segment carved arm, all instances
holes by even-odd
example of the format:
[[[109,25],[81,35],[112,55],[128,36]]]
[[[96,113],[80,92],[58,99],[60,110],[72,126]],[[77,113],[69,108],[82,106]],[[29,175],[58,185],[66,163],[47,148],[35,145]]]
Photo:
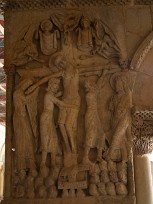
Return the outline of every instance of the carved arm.
[[[49,75],[41,79],[37,82],[28,88],[25,92],[26,96],[27,95],[31,93],[38,87],[42,84],[46,83],[48,81],[52,78],[57,77],[61,77],[63,74],[62,70],[61,72]]]

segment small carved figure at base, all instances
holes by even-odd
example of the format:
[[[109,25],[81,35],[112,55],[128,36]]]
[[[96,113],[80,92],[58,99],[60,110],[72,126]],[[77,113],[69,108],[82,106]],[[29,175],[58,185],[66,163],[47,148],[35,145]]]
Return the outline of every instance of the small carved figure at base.
[[[115,196],[116,194],[115,187],[114,183],[110,182],[106,184],[106,190],[107,194],[111,196]]]
[[[114,183],[118,182],[118,178],[117,173],[116,171],[110,171],[109,174],[110,181]]]
[[[108,171],[104,170],[106,171],[102,171],[100,177],[100,181],[106,184],[106,183],[110,182],[109,175],[108,176]]]
[[[35,181],[35,189],[37,189],[41,186],[42,186],[44,181],[43,177],[39,176],[38,176]]]
[[[89,194],[92,196],[98,196],[99,194],[97,187],[97,185],[95,184],[90,184],[89,187]]]
[[[38,175],[38,173],[36,169],[31,169],[29,173],[29,175],[33,177],[34,178],[36,178]]]
[[[114,183],[117,182],[118,182],[117,168],[116,163],[110,160],[109,162],[108,160],[108,168],[110,181]]]
[[[30,198],[34,198],[35,197],[35,193],[34,190],[35,192],[34,185],[34,177],[32,177],[32,173],[30,174],[29,175],[27,179],[26,180],[27,197]]]
[[[46,188],[43,184],[42,186],[40,186],[38,191],[39,197],[40,198],[46,198],[47,196]]]
[[[99,182],[101,183],[98,183],[98,190],[99,194],[105,196],[103,195],[107,195],[105,187],[105,184],[103,182]]]
[[[119,182],[115,184],[116,188],[116,193],[119,195],[127,195],[128,193],[127,187],[125,186],[126,185],[121,182]]]
[[[77,192],[76,196],[79,198],[81,197],[85,197],[86,196],[85,192],[81,189],[78,189]]]
[[[67,198],[69,195],[69,193],[67,189],[63,189],[62,196],[62,198]]]
[[[52,186],[56,183],[55,182],[52,176],[48,176],[50,177],[47,177],[45,181],[45,185],[47,188]]]
[[[49,198],[56,198],[58,194],[58,192],[56,188],[57,187],[53,185],[53,186],[50,187],[48,194],[49,194]]]
[[[40,167],[40,175],[44,178],[46,178],[49,174],[49,169],[50,168],[46,167],[46,165],[44,165]]]
[[[76,189],[70,189],[69,192],[69,197],[72,198],[76,197],[75,190]]]
[[[31,199],[35,198],[35,194],[33,186],[31,187],[29,187],[27,191],[27,196],[30,200]]]
[[[19,184],[16,189],[15,197],[17,198],[21,198],[25,196],[25,187],[24,186]]]
[[[99,175],[95,174],[96,175],[91,176],[89,182],[92,184],[96,184],[100,182],[100,180]]]
[[[119,181],[124,183],[126,186],[127,182],[127,163],[123,162],[119,163],[118,162],[117,167]]]
[[[18,174],[20,183],[24,183],[24,182],[26,178],[26,171],[25,170],[21,170],[21,172],[20,170]]]

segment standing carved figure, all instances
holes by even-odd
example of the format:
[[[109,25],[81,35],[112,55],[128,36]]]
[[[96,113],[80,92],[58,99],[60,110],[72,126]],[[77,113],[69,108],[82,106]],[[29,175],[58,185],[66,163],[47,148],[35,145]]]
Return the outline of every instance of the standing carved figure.
[[[115,89],[116,94],[111,98],[109,109],[110,109],[112,117],[111,118],[112,138],[110,142],[110,146],[108,151],[106,155],[106,159],[120,160],[122,156],[122,160],[126,160],[127,158],[127,152],[124,150],[126,149],[124,144],[126,143],[126,138],[127,130],[130,124],[131,118],[132,98],[132,93],[129,87],[129,76],[127,72],[123,72],[113,76],[112,79],[114,81]],[[123,154],[120,156],[118,155]]]
[[[87,163],[89,162],[90,163],[88,156],[89,152],[91,148],[97,148],[98,152],[98,158],[96,159],[101,160],[102,158],[102,151],[104,150],[105,144],[105,134],[99,117],[98,108],[98,99],[99,91],[102,87],[104,84],[105,70],[102,75],[98,81],[97,82],[97,83],[87,80],[85,83],[86,98],[87,108],[85,116],[85,130],[86,134],[85,147],[85,155],[83,161],[83,162]]]
[[[40,42],[40,46],[41,50],[44,55],[50,55],[56,52],[58,48],[58,39],[60,38],[60,34],[58,30],[53,30],[53,23],[49,20],[45,20],[43,21],[42,21],[40,25],[40,29],[38,33],[37,34],[36,38],[38,39],[39,37]]]
[[[59,117],[58,122],[63,139],[64,143],[64,149],[68,152],[76,153],[76,137],[77,121],[80,104],[80,97],[78,92],[79,90],[79,72],[77,68],[75,67],[65,59],[65,57],[60,54],[60,55],[56,56],[54,60],[55,67],[56,65],[60,71],[59,72],[45,77],[32,86],[27,90],[26,94],[30,93],[34,90],[40,85],[46,82],[55,77],[62,77],[64,91],[63,93],[63,97],[62,101],[69,106],[63,107],[59,112]]]
[[[58,91],[60,80],[55,78],[56,79],[53,79],[49,80],[48,85],[44,99],[44,107],[40,120],[40,127],[41,143],[42,157],[41,166],[45,165],[48,152],[49,153],[51,153],[51,164],[54,168],[55,164],[56,155],[58,151],[58,138],[55,125],[54,116],[54,104],[58,105],[62,102],[55,97],[56,92]]]
[[[63,84],[64,88],[63,97],[63,102],[67,103],[65,104],[73,105],[73,108],[65,108],[61,109],[59,113],[59,117],[58,121],[59,125],[63,138],[67,138],[65,142],[65,144],[68,144],[68,141],[70,141],[70,143],[68,147],[66,148],[69,152],[69,148],[68,150],[69,146],[73,153],[76,153],[77,149],[76,133],[77,127],[77,122],[80,105],[80,97],[78,92],[79,90],[79,71],[71,64],[65,60],[61,58],[57,58],[56,60],[56,64],[59,68],[60,66],[64,69],[63,74]]]
[[[29,101],[29,98],[33,98],[35,97],[33,96],[38,94],[37,90],[33,93],[28,96],[26,96],[24,92],[29,86],[33,84],[33,80],[29,79],[22,79],[24,80],[20,81],[18,85],[16,85],[15,90],[13,95],[14,103],[14,108],[13,123],[14,127],[15,143],[16,163],[18,171],[25,170],[28,168],[33,169],[35,169],[35,164],[34,151],[35,147],[34,144],[37,139],[36,136],[35,128],[36,124],[34,124],[36,114],[31,113],[35,111],[36,111],[34,105],[32,101]]]
[[[64,107],[71,107],[62,101],[58,99],[57,99],[56,95],[59,88],[60,79],[58,78],[53,78],[48,81],[48,86],[47,91],[45,95],[44,102],[44,108],[43,112],[41,116],[40,123],[41,145],[42,153],[42,157],[41,166],[44,166],[46,162],[46,158],[48,153],[51,153],[51,161],[52,167],[55,167],[56,157],[57,153],[59,152],[58,147],[59,149],[59,143],[56,129],[55,125],[54,116],[54,104],[55,104],[61,109]]]

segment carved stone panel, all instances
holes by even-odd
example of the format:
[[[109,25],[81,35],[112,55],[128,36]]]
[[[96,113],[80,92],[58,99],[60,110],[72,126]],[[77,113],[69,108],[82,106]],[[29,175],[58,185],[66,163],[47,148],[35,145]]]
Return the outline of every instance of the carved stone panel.
[[[33,11],[24,11],[21,16],[21,11],[6,12],[6,56],[6,69],[8,73],[14,72],[9,77],[8,86],[9,102],[8,106],[12,114],[8,116],[9,129],[7,135],[7,145],[11,147],[7,154],[9,158],[8,166],[7,189],[5,196],[9,202],[21,203],[19,202],[47,203],[49,198],[56,203],[60,202],[67,203],[71,201],[81,203],[85,201],[91,203],[128,203],[135,204],[133,173],[131,125],[133,104],[132,99],[133,77],[127,54],[124,23],[122,18],[123,14],[122,8],[97,8],[86,10],[77,7],[74,9],[62,8]],[[23,3],[21,0],[18,4],[22,7]]]

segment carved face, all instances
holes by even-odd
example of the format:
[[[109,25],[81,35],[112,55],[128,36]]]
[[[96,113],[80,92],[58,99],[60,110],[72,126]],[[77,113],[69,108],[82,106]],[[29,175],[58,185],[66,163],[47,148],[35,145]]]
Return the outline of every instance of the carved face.
[[[43,31],[51,31],[53,29],[53,25],[51,21],[47,20],[46,20],[41,23],[41,27]]]
[[[67,62],[64,58],[63,56],[58,56],[55,60],[54,62],[55,66],[59,68],[59,69],[63,69],[66,68],[67,64]]]
[[[50,91],[50,90],[55,93],[57,92],[59,88],[60,80],[55,78],[54,79],[50,79],[48,83],[48,87],[47,90]]]
[[[82,18],[81,22],[81,26],[86,29],[90,27],[90,20],[87,18]]]

